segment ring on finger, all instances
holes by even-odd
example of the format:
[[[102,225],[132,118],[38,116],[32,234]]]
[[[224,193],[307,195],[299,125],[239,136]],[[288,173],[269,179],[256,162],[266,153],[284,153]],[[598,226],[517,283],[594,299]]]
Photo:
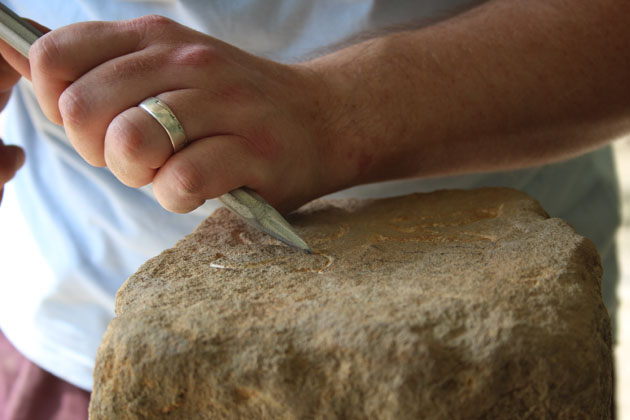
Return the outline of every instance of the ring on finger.
[[[186,145],[187,141],[183,127],[169,106],[163,101],[155,97],[149,97],[140,103],[139,107],[146,111],[150,115],[165,129],[173,146],[174,152],[178,152]]]

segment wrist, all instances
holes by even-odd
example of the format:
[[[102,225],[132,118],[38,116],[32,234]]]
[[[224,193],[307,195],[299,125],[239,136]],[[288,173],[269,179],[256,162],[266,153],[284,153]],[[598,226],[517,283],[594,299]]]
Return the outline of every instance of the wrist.
[[[411,109],[418,110],[414,115],[416,120],[421,103],[416,95],[407,94],[418,89],[411,80],[401,76],[400,59],[388,46],[393,41],[387,37],[373,39],[315,59],[303,64],[319,81],[318,92],[325,97],[319,101],[327,106],[319,111],[324,118],[325,137],[320,144],[323,148],[322,157],[334,190],[367,183],[375,182],[408,176],[410,157],[406,148],[418,146],[411,139],[417,139],[419,135],[409,128],[417,128],[416,122],[410,124],[406,117]],[[415,104],[408,104],[410,95]]]
[[[305,99],[301,105],[312,143],[314,155],[312,161],[315,173],[313,178],[317,180],[317,184],[314,188],[314,196],[320,196],[353,186],[361,183],[360,173],[357,169],[356,155],[359,151],[355,133],[352,128],[354,119],[352,111],[354,98],[351,94],[351,84],[344,72],[337,68],[333,60],[316,60],[294,65],[303,78],[304,82],[302,90],[305,94]]]
[[[366,133],[372,112],[367,108],[371,105],[366,97],[367,93],[358,76],[352,74],[353,57],[346,52],[338,52],[316,59],[304,64],[310,74],[313,85],[312,90],[317,98],[315,102],[319,121],[319,137],[316,142],[321,165],[321,176],[328,193],[366,182],[373,159],[370,154],[369,145],[370,134]]]

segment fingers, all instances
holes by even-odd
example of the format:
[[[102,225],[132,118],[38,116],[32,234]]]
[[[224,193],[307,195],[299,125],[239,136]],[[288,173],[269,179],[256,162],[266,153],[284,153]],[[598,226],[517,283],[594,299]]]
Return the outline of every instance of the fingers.
[[[118,115],[109,126],[106,133],[104,150],[105,162],[108,167],[121,182],[131,187],[140,187],[151,182],[158,168],[160,168],[173,153],[173,147],[164,129],[155,121],[150,121],[150,117],[145,111],[138,107],[134,107]]]
[[[5,54],[10,56],[15,55],[14,59],[15,61],[23,64],[25,61],[27,66],[29,66],[25,58],[2,41],[0,41],[0,53],[3,57],[0,61],[0,110],[4,108],[10,96],[13,86],[19,81],[21,74],[16,70],[12,66],[4,57]]]
[[[25,160],[25,156],[23,150],[16,146],[5,146],[0,138],[0,202],[2,201],[4,184],[10,180],[14,176],[16,172],[23,164]]]
[[[103,81],[103,71],[93,71],[104,63],[117,58],[124,57],[142,48],[140,41],[140,34],[127,22],[83,22],[58,29],[39,39],[30,50],[31,74],[36,95],[45,115],[53,122],[63,124],[70,139],[77,150],[88,162],[98,166],[103,166],[102,145],[89,140],[100,135],[101,142],[106,125],[114,116],[125,108],[135,105],[131,92],[125,90],[115,103],[106,110],[105,114],[98,114],[98,118],[90,117],[102,110],[93,108],[94,102],[106,102],[118,92],[109,86],[108,79],[114,77],[110,74]],[[115,69],[112,74],[125,77]],[[94,77],[84,77],[92,70]],[[76,141],[79,136],[89,141]],[[82,78],[82,83],[75,83]]]
[[[23,164],[25,160],[25,155],[23,150],[16,146],[11,145],[5,146],[0,139],[0,188],[14,176],[16,172]]]
[[[149,113],[138,107],[132,107],[117,115],[109,125],[105,134],[104,151],[105,163],[122,182],[131,187],[139,187],[150,183],[157,171],[173,154],[173,147],[165,130]],[[187,142],[192,143],[199,139],[228,133],[230,128],[242,117],[228,112],[221,102],[206,91],[199,89],[184,89],[158,95],[157,98],[168,105],[174,113],[185,130]]]
[[[103,143],[108,126],[118,114],[137,105],[143,100],[160,92],[178,89],[181,85],[180,78],[161,69],[157,64],[151,69],[148,63],[156,60],[145,57],[146,53],[141,52],[118,58],[100,66],[86,74],[60,93],[55,104],[54,96],[58,93],[52,93],[53,97],[48,97],[48,106],[58,110],[66,132],[76,150],[91,164],[101,166],[105,165]]]
[[[215,198],[227,192],[245,185],[255,188],[261,183],[261,176],[263,172],[259,162],[253,159],[245,142],[240,137],[227,135],[198,140],[172,156],[158,171],[153,181],[153,190],[160,204],[167,210],[178,213],[183,213],[191,211],[203,204],[208,198]]]
[[[12,88],[19,80],[21,76],[17,71],[12,68],[10,64],[5,61],[4,59],[0,59],[0,110],[4,109],[11,95]]]
[[[97,95],[107,91],[111,92],[108,82],[114,75],[123,79],[129,78],[124,73],[138,68],[135,55],[131,60],[127,55],[143,49],[145,45],[142,41],[143,31],[139,31],[133,20],[120,22],[82,22],[61,28],[39,39],[32,47],[30,53],[32,78],[36,95],[44,113],[52,121],[60,124],[64,123],[63,104],[59,104],[61,95],[68,87],[88,73],[111,60],[120,59],[113,65],[119,67],[113,72],[97,71],[87,78],[69,93],[70,98],[66,98],[67,116],[72,122],[77,120],[83,115],[74,115],[79,105],[89,104],[89,98],[84,99],[76,92],[81,92],[88,85],[88,91]],[[81,103],[72,107],[73,98],[81,99]],[[133,63],[131,66],[125,63]]]
[[[86,161],[97,166],[107,165],[122,182],[131,187],[139,187],[152,182],[158,199],[165,208],[177,212],[191,211],[207,200],[244,185],[262,191],[270,183],[261,181],[264,173],[269,178],[273,166],[285,152],[287,139],[302,138],[303,124],[293,122],[295,115],[284,102],[302,103],[286,90],[302,81],[275,66],[164,18],[149,17],[125,22],[86,22],[62,28],[42,37],[32,46],[30,72],[38,101],[49,119],[63,125],[73,146]],[[171,108],[186,132],[187,147],[175,154],[167,133],[154,117],[137,105],[150,96],[157,97]]]
[[[214,48],[208,42],[208,36],[201,42],[201,35],[191,30],[164,18],[156,17],[145,18],[122,22],[86,22],[59,29],[35,43],[31,52],[31,63],[33,83],[38,100],[48,118],[63,125],[74,147],[91,165],[102,166],[106,164],[103,141],[110,122],[118,115],[150,96],[174,90],[198,87],[213,80],[227,80],[216,67],[209,69],[208,65],[219,60]],[[207,77],[212,69],[212,78]]]
[[[11,90],[15,83],[20,79],[21,75],[8,63],[4,60],[0,59],[0,92],[5,92]]]

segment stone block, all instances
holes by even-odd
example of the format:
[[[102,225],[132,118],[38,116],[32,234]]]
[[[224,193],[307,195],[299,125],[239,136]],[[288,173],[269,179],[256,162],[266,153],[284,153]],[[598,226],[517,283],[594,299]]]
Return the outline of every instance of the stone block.
[[[316,201],[290,217],[290,221],[315,251],[314,255],[301,254],[253,230],[221,208],[173,248],[146,262],[122,287],[116,298],[116,314],[98,351],[90,415],[94,419],[609,419],[612,394],[611,322],[601,299],[601,262],[593,244],[560,219],[549,218],[534,198],[510,189],[482,189],[469,191],[444,191],[378,200]]]

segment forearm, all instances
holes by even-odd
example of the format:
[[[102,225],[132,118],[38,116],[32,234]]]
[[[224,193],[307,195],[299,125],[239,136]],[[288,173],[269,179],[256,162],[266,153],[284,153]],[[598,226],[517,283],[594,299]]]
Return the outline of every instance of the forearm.
[[[336,175],[355,184],[410,176],[437,176],[471,172],[512,169],[558,161],[591,150],[628,132],[630,123],[630,4],[623,1],[533,1],[500,0],[489,2],[460,16],[427,28],[376,38],[307,63],[331,83],[333,95],[328,98],[329,126],[327,152],[332,153],[331,162],[336,162]]]
[[[432,176],[515,168],[555,161],[590,150],[629,130],[630,4],[625,0],[493,0],[452,19],[425,28],[374,38],[306,63],[286,65],[259,58],[169,20],[154,16],[119,22],[84,22],[60,28],[40,38],[29,51],[30,62],[0,42],[3,57],[31,81],[44,114],[64,127],[72,144],[89,163],[107,166],[125,184],[136,187],[152,182],[157,199],[169,211],[188,212],[207,200],[244,185],[253,189],[282,211],[290,210],[316,197],[353,185],[405,177]],[[175,153],[165,130],[136,104],[155,95],[172,109],[186,130],[188,146]]]

